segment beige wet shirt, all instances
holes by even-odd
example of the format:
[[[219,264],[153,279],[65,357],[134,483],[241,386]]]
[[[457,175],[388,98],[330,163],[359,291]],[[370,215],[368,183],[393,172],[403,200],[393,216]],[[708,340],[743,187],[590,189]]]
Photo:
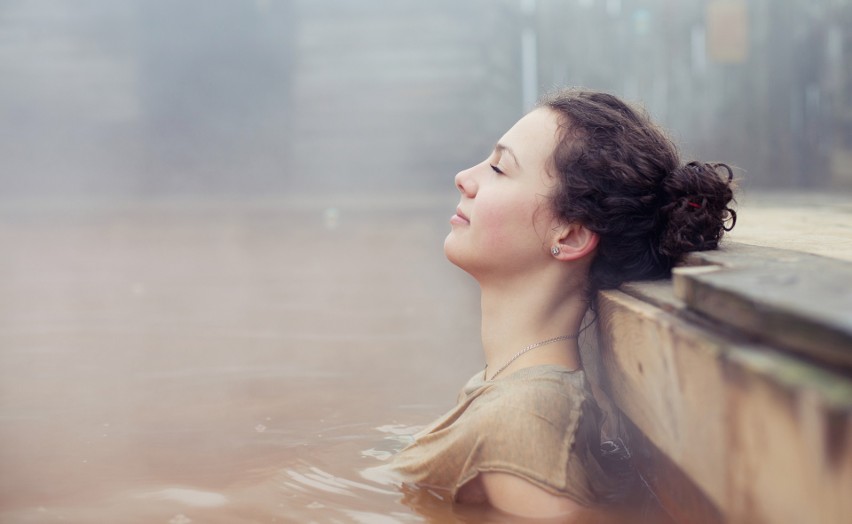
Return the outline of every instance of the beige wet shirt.
[[[601,447],[600,414],[583,370],[568,370],[560,366],[544,365],[522,369],[498,380],[486,381],[480,371],[463,388],[456,407],[417,435],[414,442],[394,457],[390,467],[407,482],[449,490],[455,498],[459,489],[482,472],[502,472],[514,474],[555,495],[568,497],[587,506],[598,504],[616,488],[612,480],[602,469],[596,457]]]

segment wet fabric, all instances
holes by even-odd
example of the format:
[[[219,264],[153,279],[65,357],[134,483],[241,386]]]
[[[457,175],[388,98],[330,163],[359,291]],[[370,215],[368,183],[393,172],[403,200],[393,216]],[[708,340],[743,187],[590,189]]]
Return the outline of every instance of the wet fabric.
[[[480,473],[499,472],[514,474],[555,495],[568,497],[586,506],[601,504],[617,488],[615,480],[605,472],[599,461],[601,445],[600,412],[583,371],[566,369],[559,366],[547,365],[522,369],[499,380],[485,381],[481,371],[470,379],[461,392],[457,406],[417,435],[414,442],[396,455],[390,465],[406,482],[449,490],[455,499],[460,488]]]

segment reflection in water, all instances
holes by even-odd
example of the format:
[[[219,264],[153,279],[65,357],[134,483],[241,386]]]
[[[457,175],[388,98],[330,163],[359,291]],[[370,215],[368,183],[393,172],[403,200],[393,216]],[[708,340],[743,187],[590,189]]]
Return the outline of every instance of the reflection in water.
[[[2,522],[244,523],[255,522],[506,522],[487,508],[452,506],[441,493],[375,482],[361,473],[386,461],[416,431],[451,406],[458,388],[481,363],[478,342],[477,293],[464,276],[443,259],[441,245],[454,196],[377,202],[261,203],[256,202],[137,204],[121,207],[38,210],[24,206],[0,208],[0,344],[0,518]],[[634,513],[587,514],[581,522],[637,522]]]

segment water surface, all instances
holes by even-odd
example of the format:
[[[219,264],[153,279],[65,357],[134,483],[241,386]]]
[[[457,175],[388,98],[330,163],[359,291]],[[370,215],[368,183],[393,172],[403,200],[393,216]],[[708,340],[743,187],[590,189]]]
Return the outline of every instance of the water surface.
[[[4,204],[0,210],[0,424],[0,522],[230,522],[459,522],[506,521],[483,508],[450,506],[437,493],[382,485],[363,478],[360,472],[385,460],[408,434],[450,408],[460,387],[482,364],[478,343],[478,293],[473,283],[443,258],[441,246],[456,199],[451,196],[220,202],[181,201],[87,205]],[[578,522],[633,522],[651,510],[647,504],[627,512],[587,513]]]

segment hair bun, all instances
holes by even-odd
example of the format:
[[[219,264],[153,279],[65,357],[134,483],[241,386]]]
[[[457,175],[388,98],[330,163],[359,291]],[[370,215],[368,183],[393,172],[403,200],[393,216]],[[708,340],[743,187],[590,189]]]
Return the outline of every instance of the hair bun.
[[[725,231],[730,231],[736,223],[736,212],[728,206],[733,199],[733,170],[725,163],[702,163],[693,161],[679,167],[672,171],[663,181],[664,202],[668,202],[661,209],[665,223],[660,240],[660,253],[676,261],[687,252],[715,249]]]

